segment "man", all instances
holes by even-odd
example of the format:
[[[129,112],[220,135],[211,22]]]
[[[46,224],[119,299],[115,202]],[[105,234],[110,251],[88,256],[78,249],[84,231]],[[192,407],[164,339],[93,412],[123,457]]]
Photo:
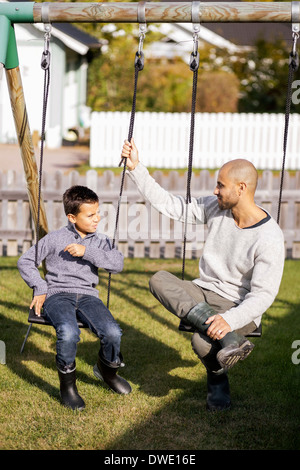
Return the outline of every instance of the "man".
[[[171,274],[163,271],[157,273],[150,279],[150,291],[167,309],[178,317],[186,324],[196,330],[192,338],[192,347],[207,369],[207,406],[210,411],[230,408],[230,395],[227,371],[239,360],[244,360],[255,346],[243,336],[249,334],[260,324],[262,315],[272,304],[277,294],[282,276],[284,261],[284,243],[283,234],[277,224],[265,210],[255,204],[254,197],[258,179],[255,167],[248,160],[238,159],[227,163],[220,169],[214,195],[197,199],[193,198],[188,207],[188,223],[207,224],[208,233],[202,256],[199,263],[199,278],[192,281],[181,281]],[[184,222],[186,207],[184,199],[170,194],[158,185],[139,161],[137,149],[133,140],[124,142],[121,156],[127,158],[128,173],[144,197],[158,210],[169,217]]]

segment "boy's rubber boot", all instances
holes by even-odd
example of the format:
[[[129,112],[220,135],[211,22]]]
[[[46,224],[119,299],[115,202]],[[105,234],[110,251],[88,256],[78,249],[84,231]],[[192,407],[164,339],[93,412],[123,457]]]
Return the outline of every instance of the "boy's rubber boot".
[[[85,408],[85,404],[83,400],[79,394],[76,385],[76,367],[75,362],[69,366],[62,366],[57,364],[58,373],[60,382],[60,393],[62,404],[67,407],[73,410],[77,410],[81,411]]]
[[[94,373],[96,377],[104,381],[108,385],[110,389],[119,394],[129,394],[132,390],[130,384],[123,378],[118,375],[117,372],[121,364],[121,361],[115,362],[110,362],[105,359],[102,355],[100,350],[97,361],[93,369]]]
[[[222,339],[218,341],[222,349],[217,354],[217,359],[221,367],[225,372],[236,364],[240,360],[244,360],[251,352],[254,347],[254,344],[244,337],[238,335],[234,332],[229,332]],[[201,302],[192,308],[186,316],[185,319],[200,332],[206,334],[207,329],[209,328],[209,324],[205,324],[208,318],[217,314],[206,302]]]
[[[207,397],[206,406],[208,411],[219,411],[228,410],[231,406],[230,391],[228,377],[226,373],[218,375],[208,370],[207,371]]]

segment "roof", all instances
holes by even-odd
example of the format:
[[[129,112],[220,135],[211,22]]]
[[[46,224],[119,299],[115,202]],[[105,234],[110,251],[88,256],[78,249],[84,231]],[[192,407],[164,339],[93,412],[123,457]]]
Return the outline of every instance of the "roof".
[[[212,23],[206,23],[202,24],[210,31],[221,36],[228,41],[238,46],[248,46],[253,47],[258,39],[263,39],[272,42],[277,39],[282,39],[288,42],[292,40],[291,24],[285,23]],[[214,0],[206,0],[207,3],[211,2],[216,3]],[[243,3],[237,0],[231,0],[231,2]],[[218,0],[218,3],[222,3],[223,0]],[[161,0],[166,1],[168,0]],[[185,0],[178,0],[183,1]]]
[[[223,37],[238,46],[254,46],[258,39],[264,39],[270,42],[274,42],[277,39],[282,39],[288,42],[292,40],[291,25],[280,23],[205,23],[205,27],[211,31]]]
[[[85,55],[89,49],[97,49],[101,47],[104,42],[100,41],[93,36],[85,32],[78,28],[74,25],[70,23],[51,23],[52,29],[53,27],[51,34],[59,39],[67,46],[82,55]],[[41,23],[33,23],[35,27],[40,30],[43,30],[43,27]],[[20,2],[24,2],[27,0],[14,0],[13,4],[14,3]]]
[[[86,33],[78,28],[72,24],[68,23],[52,23],[52,26],[56,28],[56,29],[73,38],[80,42],[89,48],[97,48],[101,47],[102,43],[101,41],[87,33]]]

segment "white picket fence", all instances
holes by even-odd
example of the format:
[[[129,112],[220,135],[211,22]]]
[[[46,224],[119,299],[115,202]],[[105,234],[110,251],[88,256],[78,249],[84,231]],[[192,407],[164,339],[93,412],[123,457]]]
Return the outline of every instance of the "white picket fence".
[[[259,169],[281,169],[283,154],[283,139],[285,118],[283,114],[207,113],[196,113],[195,120],[194,152],[193,163],[194,168],[218,168],[227,161],[237,158],[245,158],[249,160]],[[190,113],[159,113],[137,112],[135,117],[134,138],[140,153],[140,158],[146,166],[161,168],[187,168],[189,149],[190,125]],[[116,165],[120,158],[121,147],[128,134],[130,112],[93,112],[91,123],[90,162],[91,167],[111,167]],[[300,116],[295,113],[290,116],[286,162],[286,169],[300,169]]]

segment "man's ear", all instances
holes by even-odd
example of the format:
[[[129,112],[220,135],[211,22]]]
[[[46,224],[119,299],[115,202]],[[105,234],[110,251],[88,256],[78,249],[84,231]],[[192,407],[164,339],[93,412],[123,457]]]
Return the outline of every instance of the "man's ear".
[[[75,223],[76,221],[76,216],[75,216],[72,214],[68,214],[67,216],[68,220],[72,223]]]
[[[239,195],[241,195],[247,188],[247,184],[243,182],[242,182],[240,183],[239,184]]]

